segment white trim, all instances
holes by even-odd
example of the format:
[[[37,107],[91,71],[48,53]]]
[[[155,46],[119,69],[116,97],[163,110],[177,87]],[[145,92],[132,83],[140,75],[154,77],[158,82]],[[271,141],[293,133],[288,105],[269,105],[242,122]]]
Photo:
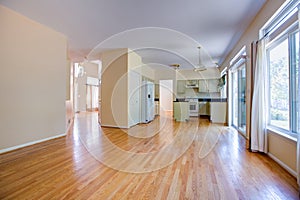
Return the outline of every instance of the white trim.
[[[72,118],[68,119],[70,120],[70,123],[67,124],[66,131],[65,135],[67,135],[70,130],[70,129],[73,125],[74,121],[74,116],[73,114]]]
[[[240,60],[243,58],[245,59],[246,57],[246,46],[244,45],[236,54],[230,61],[229,68],[230,68],[234,65]]]
[[[0,154],[8,152],[14,150],[25,147],[33,145],[39,143],[54,139],[61,137],[66,136],[66,133],[65,133],[63,134],[62,134],[46,138],[39,140],[34,141],[19,145],[11,147],[4,149],[0,149]]]
[[[296,171],[295,171],[288,166],[279,159],[269,152],[268,151],[267,155],[276,162],[282,167],[286,170],[292,175],[295,177],[297,177],[297,175]]]
[[[286,0],[280,7],[272,16],[261,28],[259,31],[259,38],[261,39],[265,36],[266,32],[266,30],[271,28],[272,27],[274,28],[276,24],[276,23],[280,23],[280,21],[286,17],[286,13],[290,12],[291,11],[297,7],[299,3],[299,0],[293,1],[295,0]]]

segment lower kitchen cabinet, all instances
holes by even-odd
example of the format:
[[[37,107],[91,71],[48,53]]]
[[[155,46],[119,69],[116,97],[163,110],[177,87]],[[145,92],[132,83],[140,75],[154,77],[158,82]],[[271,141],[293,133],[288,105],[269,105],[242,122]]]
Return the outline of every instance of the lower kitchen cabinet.
[[[175,121],[188,121],[189,119],[189,103],[187,102],[175,102],[173,103],[173,107],[174,117]]]
[[[210,115],[212,123],[226,123],[226,113],[227,107],[226,102],[211,102]]]

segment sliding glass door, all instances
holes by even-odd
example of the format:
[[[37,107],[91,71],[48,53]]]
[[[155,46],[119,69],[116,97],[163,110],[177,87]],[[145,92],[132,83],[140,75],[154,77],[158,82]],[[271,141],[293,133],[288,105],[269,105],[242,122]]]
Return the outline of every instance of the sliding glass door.
[[[231,99],[232,105],[231,104],[232,112],[232,125],[238,129],[238,130],[244,134],[246,133],[246,100],[245,102],[246,96],[246,71],[245,64],[242,64],[242,65],[232,72],[231,76],[232,78],[232,101]]]

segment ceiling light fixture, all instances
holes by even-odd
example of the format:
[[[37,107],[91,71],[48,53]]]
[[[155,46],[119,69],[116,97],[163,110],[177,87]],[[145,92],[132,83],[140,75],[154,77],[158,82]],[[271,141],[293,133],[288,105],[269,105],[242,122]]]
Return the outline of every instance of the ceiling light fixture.
[[[176,71],[179,69],[180,65],[181,64],[172,64],[169,66],[173,67]]]
[[[199,61],[198,66],[194,68],[194,71],[197,72],[203,71],[207,70],[206,66],[203,65],[201,58],[201,46],[197,47],[199,50]]]

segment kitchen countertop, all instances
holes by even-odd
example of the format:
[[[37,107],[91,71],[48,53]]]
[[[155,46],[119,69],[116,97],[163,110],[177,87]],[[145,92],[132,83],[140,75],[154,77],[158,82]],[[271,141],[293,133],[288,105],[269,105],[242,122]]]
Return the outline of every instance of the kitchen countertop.
[[[198,102],[227,102],[227,98],[219,98],[213,97],[211,98],[207,97],[205,98],[177,98],[176,101],[181,102],[189,101],[189,99],[198,99]]]
[[[189,102],[189,100],[188,99],[180,98],[176,98],[176,100],[172,102]]]

